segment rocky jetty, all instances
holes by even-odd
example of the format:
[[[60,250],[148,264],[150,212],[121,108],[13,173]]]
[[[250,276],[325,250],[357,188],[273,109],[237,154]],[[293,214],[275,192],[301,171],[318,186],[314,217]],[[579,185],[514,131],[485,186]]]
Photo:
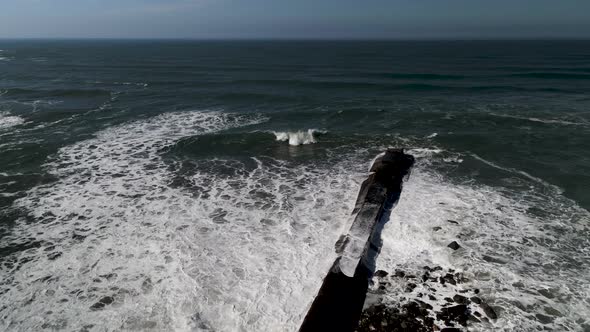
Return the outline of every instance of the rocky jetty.
[[[497,318],[496,310],[481,297],[479,289],[467,287],[469,280],[460,272],[438,266],[434,267],[425,266],[420,273],[412,273],[400,270],[389,272],[379,270],[374,274],[373,283],[369,290],[357,332],[402,331],[462,331],[471,324],[485,324]]]
[[[353,213],[353,221],[348,232],[341,237],[336,243],[335,250],[338,256],[326,276],[300,328],[300,332],[333,331],[353,331],[357,326],[362,312],[370,282],[375,270],[376,260],[381,248],[381,231],[384,225],[388,222],[391,211],[400,197],[404,180],[408,174],[414,162],[414,158],[398,149],[388,149],[374,160],[366,180],[362,183]]]

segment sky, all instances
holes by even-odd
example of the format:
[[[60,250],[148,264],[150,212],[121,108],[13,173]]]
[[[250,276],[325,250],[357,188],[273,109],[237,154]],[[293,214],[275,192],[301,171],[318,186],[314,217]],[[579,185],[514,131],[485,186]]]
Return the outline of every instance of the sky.
[[[0,38],[168,38],[211,39],[492,39],[518,38],[546,39],[563,38],[590,38],[590,0],[303,0],[0,0]]]

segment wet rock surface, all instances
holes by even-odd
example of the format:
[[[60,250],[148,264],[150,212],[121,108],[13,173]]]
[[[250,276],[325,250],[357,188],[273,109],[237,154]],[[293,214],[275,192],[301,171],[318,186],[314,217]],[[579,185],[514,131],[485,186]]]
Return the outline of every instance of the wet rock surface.
[[[461,246],[455,241],[451,242],[448,246],[450,248],[454,250],[457,250],[461,248]]]
[[[438,266],[433,267],[425,266],[420,274],[413,272],[398,270],[388,272],[380,270],[375,273],[372,286],[369,290],[357,332],[372,331],[464,331],[469,326],[475,324],[487,324],[498,317],[496,311],[485,300],[481,295],[479,289],[469,288],[469,280],[460,272]]]

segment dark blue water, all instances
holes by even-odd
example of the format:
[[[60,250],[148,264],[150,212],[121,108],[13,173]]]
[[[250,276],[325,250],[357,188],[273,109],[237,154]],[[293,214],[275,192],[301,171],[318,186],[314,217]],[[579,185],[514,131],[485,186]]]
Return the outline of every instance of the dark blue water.
[[[372,158],[386,147],[407,147],[419,160],[384,235],[385,246],[379,261],[384,269],[411,268],[434,263],[466,272],[500,314],[497,322],[473,325],[475,330],[584,330],[590,327],[589,227],[590,187],[590,41],[305,42],[301,41],[6,41],[0,41],[0,313],[3,329],[142,330],[280,331],[297,329],[333,256],[333,244],[346,227],[360,182]],[[445,249],[447,242],[459,238],[464,248],[452,254]],[[461,222],[449,228],[447,219]],[[442,233],[431,229],[443,225]]]

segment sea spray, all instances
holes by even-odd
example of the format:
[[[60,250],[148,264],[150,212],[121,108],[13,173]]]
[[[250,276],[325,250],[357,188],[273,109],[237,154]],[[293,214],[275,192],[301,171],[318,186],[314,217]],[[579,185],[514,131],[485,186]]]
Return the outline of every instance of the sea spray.
[[[309,129],[306,131],[295,131],[277,132],[273,131],[277,141],[288,141],[289,145],[295,146],[308,144],[312,144],[317,142],[317,136],[322,135],[327,133],[327,131],[320,130],[316,129]]]

